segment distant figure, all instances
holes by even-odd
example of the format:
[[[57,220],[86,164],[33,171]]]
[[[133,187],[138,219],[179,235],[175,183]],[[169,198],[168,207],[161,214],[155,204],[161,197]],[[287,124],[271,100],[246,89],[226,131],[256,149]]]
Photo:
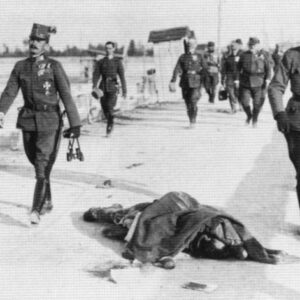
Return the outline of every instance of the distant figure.
[[[198,109],[197,107],[197,103],[200,98],[201,78],[203,71],[206,67],[205,62],[202,55],[195,53],[196,48],[197,44],[195,39],[189,39],[186,45],[186,49],[185,53],[180,56],[174,69],[172,78],[170,82],[170,91],[175,90],[175,83],[178,75],[181,74],[180,85],[182,92],[182,96],[185,101],[186,106],[187,110],[187,114],[190,122],[190,128],[194,128],[196,123],[197,113]]]
[[[117,103],[117,97],[119,92],[119,88],[118,77],[120,78],[122,91],[122,95],[125,99],[127,95],[127,90],[124,71],[124,67],[121,59],[114,56],[115,48],[115,44],[109,41],[105,44],[106,56],[96,63],[93,75],[93,88],[98,87],[103,91],[103,95],[100,100],[103,113],[107,120],[107,124],[106,133],[108,138],[113,131],[114,121],[114,108]],[[101,85],[97,86],[99,81]]]
[[[274,73],[275,71],[275,70],[279,65],[283,56],[283,52],[281,46],[280,48],[279,44],[276,44],[275,49],[272,55],[272,56],[274,63]]]
[[[71,127],[67,131],[67,135],[76,138],[80,136],[80,131],[81,123],[79,114],[71,94],[69,80],[60,62],[48,57],[45,53],[49,45],[50,34],[56,32],[53,27],[37,24],[33,24],[29,42],[29,58],[17,62],[7,83],[7,85],[0,98],[0,124],[17,95],[20,88],[22,91],[24,102],[24,106],[20,109],[17,122],[17,127],[22,130],[24,149],[28,159],[35,169],[36,181],[30,218],[31,224],[38,224],[40,221],[40,214],[51,211],[53,207],[51,194],[50,181],[50,176],[59,148],[61,138],[62,122],[62,118],[59,103],[59,98],[63,102],[69,121]]]
[[[89,79],[89,68],[90,67],[86,66],[84,68],[84,77],[86,81],[87,83]]]
[[[262,91],[265,85],[266,87],[270,81],[271,72],[270,63],[268,59],[259,51],[259,47],[260,43],[259,39],[255,37],[250,37],[248,44],[249,49],[241,54],[240,59],[237,66],[238,68],[238,77],[235,83],[239,88],[239,92],[242,105],[247,117],[246,122],[247,126],[252,121],[253,128],[257,126],[258,117],[263,104],[262,101]],[[250,102],[252,97],[253,101],[253,109],[251,110]]]
[[[242,40],[238,39],[233,41],[229,46],[228,52],[223,55],[221,62],[221,83],[226,89],[228,93],[232,113],[237,113],[239,106],[239,93],[238,89],[234,83],[238,78],[238,70],[237,65],[240,59],[242,53],[241,46],[241,41]]]
[[[204,54],[204,58],[206,62],[207,67],[207,71],[205,74],[204,80],[204,84],[206,91],[209,96],[209,103],[214,103],[215,101],[217,86],[219,82],[219,75],[220,63],[218,55],[215,51],[215,43],[213,42],[208,42],[207,46],[207,50]]]
[[[277,122],[278,130],[283,133],[287,141],[289,157],[295,168],[296,172],[297,187],[296,188],[299,205],[300,207],[300,47],[292,48],[285,52],[281,61],[277,67],[274,75],[268,89],[269,100],[273,111],[274,118]],[[289,101],[286,108],[284,106],[283,95],[290,81],[292,97]]]

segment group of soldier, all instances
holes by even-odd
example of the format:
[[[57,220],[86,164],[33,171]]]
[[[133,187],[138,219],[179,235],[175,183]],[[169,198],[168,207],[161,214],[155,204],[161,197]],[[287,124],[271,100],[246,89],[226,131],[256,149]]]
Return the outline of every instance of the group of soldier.
[[[255,128],[267,93],[279,131],[283,133],[287,141],[290,158],[295,167],[297,175],[297,195],[300,206],[300,47],[290,49],[281,58],[277,51],[273,57],[275,62],[274,75],[271,81],[272,65],[269,53],[259,47],[260,42],[257,38],[251,37],[248,42],[248,50],[242,50],[242,42],[239,38],[235,40],[228,46],[228,50],[220,60],[215,52],[214,42],[208,43],[207,51],[203,55],[196,53],[196,42],[193,38],[187,41],[184,53],[179,58],[174,70],[169,89],[174,92],[176,79],[180,74],[180,85],[191,127],[195,126],[197,114],[197,104],[203,84],[209,96],[209,102],[213,103],[216,96],[216,88],[221,76],[221,83],[228,93],[231,107],[233,113],[237,111],[240,105],[247,115],[246,124],[252,123]],[[0,126],[2,128],[5,116],[21,88],[24,100],[24,105],[19,111],[17,123],[17,127],[22,130],[24,149],[28,159],[35,169],[36,182],[30,218],[31,224],[38,224],[43,213],[50,212],[53,208],[50,183],[50,174],[58,152],[62,133],[63,122],[60,101],[62,101],[70,126],[64,133],[64,137],[77,139],[80,135],[81,123],[78,111],[71,95],[69,80],[61,64],[57,61],[48,57],[45,52],[49,47],[50,34],[56,32],[55,28],[38,24],[33,24],[29,40],[29,57],[19,61],[15,64],[5,88],[0,98]],[[114,56],[115,44],[108,41],[105,46],[107,55],[96,64],[93,79],[93,94],[100,100],[104,114],[107,120],[107,136],[112,133],[114,122],[114,108],[116,104],[119,89],[118,76],[121,82],[122,97],[126,98],[126,83],[122,61]],[[292,97],[285,109],[283,102],[283,95],[290,81]],[[253,104],[251,109],[250,102],[252,97]]]
[[[255,37],[250,37],[248,43],[248,49],[242,50],[242,39],[233,40],[227,48],[227,51],[220,56],[216,51],[214,42],[208,42],[206,51],[202,54],[196,52],[196,41],[193,39],[188,40],[185,53],[180,56],[174,70],[170,85],[171,92],[175,90],[174,84],[178,75],[181,75],[180,85],[182,89],[182,95],[186,103],[191,128],[195,126],[197,111],[197,102],[200,98],[201,87],[204,87],[209,97],[209,103],[214,103],[216,98],[218,85],[221,79],[221,86],[228,96],[232,114],[239,110],[243,109],[246,114],[246,125],[252,123],[253,127],[257,127],[258,117],[265,101],[268,85],[270,81],[274,62],[269,52],[261,48],[259,39]],[[276,62],[278,65],[280,59],[277,51]],[[251,99],[254,101],[251,106]]]

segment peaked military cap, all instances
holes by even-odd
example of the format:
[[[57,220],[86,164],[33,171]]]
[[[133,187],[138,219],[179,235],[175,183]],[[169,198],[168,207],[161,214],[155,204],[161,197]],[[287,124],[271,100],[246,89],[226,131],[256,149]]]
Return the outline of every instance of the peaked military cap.
[[[260,43],[259,39],[255,37],[250,37],[248,43],[248,45],[255,45]]]
[[[207,46],[210,47],[215,46],[215,43],[211,41],[209,42],[208,42]]]
[[[52,26],[48,26],[35,23],[34,23],[31,31],[30,38],[37,38],[49,41],[50,35],[52,33],[56,33],[56,27]]]
[[[235,43],[242,45],[243,43],[241,39],[239,38],[235,40]]]

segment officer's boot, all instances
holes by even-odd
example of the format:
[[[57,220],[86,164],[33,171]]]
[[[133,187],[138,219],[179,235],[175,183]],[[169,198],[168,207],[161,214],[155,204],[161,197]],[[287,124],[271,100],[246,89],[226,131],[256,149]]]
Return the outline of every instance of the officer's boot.
[[[255,129],[257,126],[258,116],[259,114],[259,110],[254,108],[253,110],[252,125]]]
[[[40,213],[42,209],[45,199],[47,187],[47,183],[46,179],[37,179],[35,187],[33,202],[32,208],[30,216],[30,222],[33,224],[39,224],[40,220]]]
[[[114,120],[114,119],[113,115],[109,115],[107,122],[107,127],[106,131],[107,137],[111,137],[110,136],[113,130]]]
[[[191,127],[194,128],[195,128],[196,124],[196,120],[197,114],[198,109],[197,106],[193,106],[192,108],[191,117]]]
[[[245,105],[244,110],[247,116],[246,123],[246,125],[249,125],[251,121],[252,117],[252,114],[250,106],[246,106]]]
[[[300,210],[300,179],[298,179],[299,175],[297,175],[296,178],[297,182],[296,189],[298,202],[299,208]],[[299,233],[300,235],[300,230]]]
[[[213,93],[214,92],[210,91],[209,96],[209,103],[214,104],[214,98],[215,98]]]
[[[187,114],[189,119],[190,125],[192,121],[191,107],[189,105],[187,108]]]
[[[44,215],[46,213],[50,213],[53,208],[52,198],[51,191],[50,179],[48,179],[46,185],[46,191],[44,204],[40,213],[40,215]]]

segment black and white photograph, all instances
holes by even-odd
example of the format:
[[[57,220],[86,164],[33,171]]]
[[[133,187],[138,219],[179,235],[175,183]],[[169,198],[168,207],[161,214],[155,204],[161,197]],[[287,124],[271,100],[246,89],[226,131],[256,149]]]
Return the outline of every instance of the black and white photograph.
[[[147,300],[192,300],[196,299],[253,300],[300,300],[300,1],[296,0],[67,0],[9,0],[0,0],[0,299],[7,300]]]

